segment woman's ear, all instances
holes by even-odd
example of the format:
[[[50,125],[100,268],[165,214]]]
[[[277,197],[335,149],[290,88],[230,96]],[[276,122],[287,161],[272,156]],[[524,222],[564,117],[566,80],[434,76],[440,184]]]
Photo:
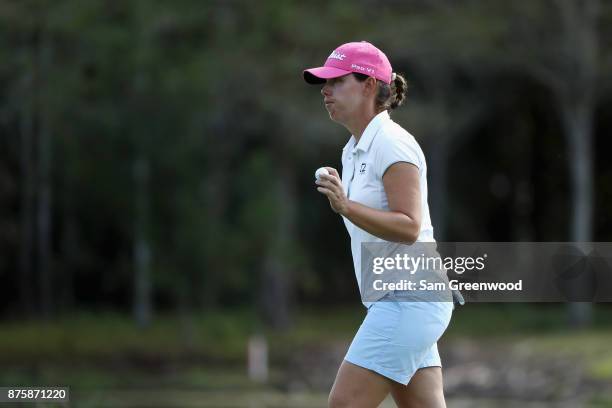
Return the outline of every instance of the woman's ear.
[[[365,89],[368,95],[376,94],[377,88],[377,81],[376,79],[372,77],[368,77],[365,82]]]

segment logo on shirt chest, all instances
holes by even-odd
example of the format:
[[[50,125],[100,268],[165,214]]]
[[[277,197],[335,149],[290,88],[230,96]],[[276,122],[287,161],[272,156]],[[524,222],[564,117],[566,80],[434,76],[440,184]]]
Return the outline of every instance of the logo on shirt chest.
[[[363,175],[364,173],[365,175],[366,167],[366,163],[361,163],[360,170],[359,169],[359,174]]]

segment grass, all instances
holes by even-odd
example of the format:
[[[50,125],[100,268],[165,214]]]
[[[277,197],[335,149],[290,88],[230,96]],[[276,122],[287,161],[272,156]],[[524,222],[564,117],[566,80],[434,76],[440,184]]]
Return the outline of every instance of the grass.
[[[254,313],[245,309],[211,312],[186,319],[171,315],[157,317],[148,329],[138,329],[127,316],[109,313],[103,314],[85,313],[64,317],[54,322],[0,322],[0,362],[6,369],[0,371],[0,384],[54,384],[59,377],[67,384],[77,384],[86,388],[136,387],[154,384],[164,387],[202,387],[209,390],[225,388],[256,389],[243,372],[249,335],[262,331],[269,340],[272,363],[278,367],[297,349],[311,345],[321,345],[336,341],[349,342],[365,315],[365,309],[357,305],[350,307],[335,307],[331,309],[303,309],[296,315],[293,328],[286,331],[262,330]],[[532,306],[528,305],[474,304],[457,308],[444,340],[463,339],[477,341],[490,339],[517,342],[547,355],[563,357],[571,356],[585,361],[590,375],[601,380],[612,380],[612,324],[608,307],[596,307],[593,327],[587,330],[570,331],[565,323],[565,308],[561,305]]]
[[[179,359],[184,355],[196,355],[207,356],[214,360],[237,361],[244,357],[244,345],[250,331],[249,312],[242,311],[226,315],[219,313],[210,314],[188,319],[179,319],[173,316],[162,316],[156,319],[150,327],[143,329],[137,328],[128,317],[116,314],[82,314],[63,318],[53,322],[15,322],[0,324],[0,360],[7,362],[14,360],[29,360],[64,361],[72,358],[83,359],[102,359],[114,356],[141,356],[142,358],[160,356],[171,359]]]
[[[217,311],[182,319],[174,315],[158,316],[148,329],[138,329],[128,317],[111,313],[98,314],[86,313],[64,317],[54,322],[0,322],[0,384],[25,386],[48,385],[69,385],[71,389],[71,406],[80,408],[109,407],[120,408],[151,407],[290,407],[294,408],[326,406],[327,392],[292,392],[278,386],[285,373],[283,364],[296,349],[312,350],[311,346],[324,347],[331,342],[349,342],[365,315],[365,309],[357,305],[327,309],[305,308],[296,314],[293,327],[285,331],[264,330],[253,312],[245,309]],[[590,377],[606,382],[612,381],[612,325],[608,307],[596,307],[594,325],[587,330],[569,330],[565,321],[565,308],[560,305],[531,306],[527,305],[473,304],[456,309],[443,341],[503,342],[554,358],[574,358],[584,364]],[[272,363],[271,386],[250,382],[245,370],[246,346],[249,336],[261,332],[268,338]],[[449,406],[463,407],[516,406],[516,402],[469,399],[448,400]],[[592,395],[586,406],[602,408],[612,407],[612,396],[607,394]],[[541,407],[543,403],[522,401],[521,407]],[[395,406],[390,400],[383,407]]]
[[[469,304],[455,309],[450,327],[447,331],[447,335],[457,337],[521,336],[535,334],[562,334],[576,331],[569,327],[567,319],[567,309],[565,305],[553,303],[547,304],[497,304],[482,303],[478,304]],[[605,331],[612,326],[612,308],[608,305],[595,305],[593,317],[593,323],[589,329],[593,331]]]
[[[589,376],[595,379],[605,381],[612,381],[612,348],[609,347],[612,342],[612,329],[601,329],[599,330],[587,330],[572,332],[526,336],[522,340],[522,344],[541,354],[561,358],[574,358],[582,361],[585,366]]]
[[[151,326],[145,329],[137,328],[131,319],[124,315],[109,313],[102,314],[86,313],[65,317],[52,322],[0,322],[0,362],[27,360],[59,361],[88,359],[101,360],[117,356],[147,359],[178,359],[195,356],[211,362],[238,363],[244,361],[247,340],[253,333],[262,332],[278,347],[339,340],[350,340],[365,315],[365,309],[357,305],[353,307],[335,307],[326,309],[304,308],[295,317],[293,328],[284,331],[264,330],[253,312],[246,309],[215,311],[187,318],[165,315],[157,317]],[[600,350],[596,338],[610,336],[612,327],[612,315],[610,308],[601,306],[595,309],[594,325],[586,332],[569,330],[566,321],[564,305],[488,304],[471,304],[456,309],[444,338],[470,338],[543,336],[553,342],[557,339],[561,344],[550,344],[561,351],[568,348],[561,345],[571,343],[571,349]]]

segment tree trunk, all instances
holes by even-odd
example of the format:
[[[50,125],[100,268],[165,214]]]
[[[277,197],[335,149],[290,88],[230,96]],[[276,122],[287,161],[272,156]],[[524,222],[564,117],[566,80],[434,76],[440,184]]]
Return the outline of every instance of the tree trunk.
[[[573,103],[569,102],[565,103],[562,108],[565,132],[570,153],[569,157],[571,194],[571,206],[570,235],[572,241],[581,242],[588,242],[593,240],[593,205],[594,201],[592,140],[593,118],[593,108],[587,100]],[[582,327],[590,324],[592,317],[592,304],[587,302],[573,302],[568,305],[569,321],[572,326]]]
[[[428,186],[428,201],[431,205],[430,216],[434,230],[435,239],[439,241],[447,241],[447,215],[448,207],[447,203],[448,197],[448,151],[446,142],[433,142],[428,168],[428,179],[432,181]]]
[[[74,184],[70,174],[65,174],[66,185],[63,187],[64,194],[62,202],[63,216],[62,235],[61,247],[62,259],[61,276],[58,280],[60,287],[57,300],[59,313],[71,310],[74,306],[75,302],[74,289],[74,273],[78,264],[78,256],[79,252],[77,220],[75,215],[74,198]],[[63,170],[67,173],[70,170]]]
[[[43,93],[38,95],[39,136],[38,153],[38,201],[37,216],[38,238],[38,283],[40,295],[41,314],[43,318],[50,318],[53,312],[53,302],[51,244],[52,218],[51,220],[52,190],[51,164],[52,160],[52,140],[47,102],[44,91],[47,86],[47,80],[45,76],[50,67],[50,59],[51,47],[42,33],[42,37],[39,46],[39,63],[41,83],[38,91]]]
[[[264,321],[272,327],[279,329],[287,329],[291,324],[292,274],[291,253],[295,247],[296,227],[295,223],[296,215],[296,197],[294,189],[295,179],[291,165],[284,164],[279,169],[275,192],[278,211],[276,226],[276,232],[273,236],[272,241],[268,247],[263,264],[260,301],[263,311]]]
[[[26,71],[23,80],[24,84],[22,92],[22,110],[20,116],[21,150],[20,161],[21,179],[21,229],[19,261],[19,292],[21,307],[21,313],[25,316],[32,316],[35,310],[34,297],[32,282],[34,242],[33,234],[34,230],[34,185],[33,162],[33,119],[31,100],[32,102],[32,76],[31,71]]]
[[[572,193],[571,237],[574,241],[585,242],[592,240],[593,236],[593,195],[594,191],[593,184],[592,124],[593,109],[587,101],[575,107],[564,105],[564,122],[568,148],[573,153],[569,164],[570,168],[570,182]]]
[[[215,158],[212,154],[208,159],[210,164],[205,181],[206,189],[206,221],[207,225],[205,238],[207,243],[206,248],[207,259],[205,271],[201,272],[201,284],[199,293],[200,297],[199,304],[203,310],[216,306],[218,301],[219,283],[223,278],[222,273],[225,261],[220,250],[220,241],[219,233],[223,233],[225,211],[227,207],[228,195],[228,187],[231,183],[228,179],[229,170],[225,167],[225,163],[230,159],[225,147],[219,147],[215,152]],[[225,245],[222,241],[221,245]]]
[[[570,171],[570,182],[572,194],[572,209],[570,231],[572,241],[584,242],[593,241],[593,205],[594,201],[592,140],[593,136],[594,96],[598,73],[598,57],[599,43],[597,31],[597,25],[600,12],[599,1],[558,0],[557,5],[559,9],[564,30],[565,61],[567,73],[566,86],[561,92],[560,101],[560,111],[567,143]],[[574,302],[569,304],[569,323],[574,326],[586,326],[592,321],[592,303]]]
[[[133,310],[134,316],[137,326],[143,328],[150,325],[152,318],[152,295],[150,265],[151,252],[148,237],[148,204],[149,196],[148,192],[149,176],[149,164],[146,158],[140,157],[134,161],[133,169],[135,186],[134,242],[134,289]]]

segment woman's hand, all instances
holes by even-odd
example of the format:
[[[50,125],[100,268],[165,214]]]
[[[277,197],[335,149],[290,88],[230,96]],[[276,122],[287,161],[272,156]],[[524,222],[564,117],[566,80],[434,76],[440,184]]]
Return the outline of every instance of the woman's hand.
[[[337,170],[331,167],[324,167],[329,171],[329,175],[323,174],[315,183],[320,187],[317,187],[317,191],[327,196],[331,207],[333,211],[342,215],[345,215],[348,210],[349,201],[344,191],[341,180],[337,171]]]

